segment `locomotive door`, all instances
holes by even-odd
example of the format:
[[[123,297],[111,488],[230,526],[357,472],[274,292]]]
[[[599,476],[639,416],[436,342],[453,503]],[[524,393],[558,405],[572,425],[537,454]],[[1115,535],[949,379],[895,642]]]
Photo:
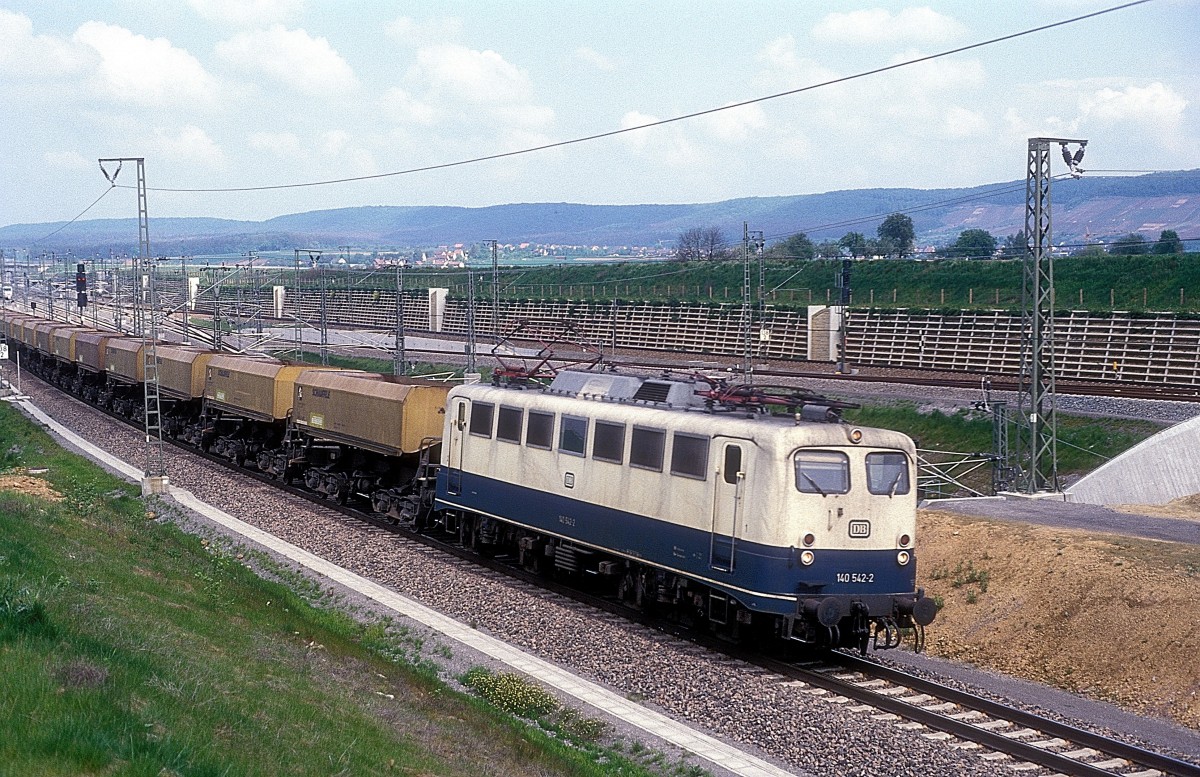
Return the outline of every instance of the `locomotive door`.
[[[750,447],[746,441],[718,437],[714,439],[718,459],[718,466],[715,480],[710,549],[710,566],[714,569],[727,572],[733,571],[735,565],[736,537],[744,513],[745,485],[750,455]]]
[[[466,427],[467,400],[457,398],[453,411],[453,416],[450,425],[450,433],[448,459],[447,488],[448,495],[458,495],[461,490],[463,454],[463,433]]]

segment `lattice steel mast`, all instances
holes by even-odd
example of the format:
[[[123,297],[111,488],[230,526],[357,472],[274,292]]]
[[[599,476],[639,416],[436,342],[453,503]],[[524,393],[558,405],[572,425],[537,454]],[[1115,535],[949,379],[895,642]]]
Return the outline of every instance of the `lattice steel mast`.
[[[1059,144],[1071,174],[1076,177],[1083,173],[1079,167],[1087,141],[1062,138],[1031,138],[1028,142],[1025,235],[1027,250],[1023,268],[1021,350],[1018,398],[1019,415],[1016,451],[1021,468],[1019,488],[1029,494],[1060,491],[1057,469],[1057,429],[1055,389],[1054,286],[1053,276],[1050,153],[1050,144]],[[1078,150],[1072,155],[1070,145],[1078,145]]]
[[[108,158],[98,160],[101,171],[112,186],[116,186],[116,180],[124,161],[135,162],[137,171],[137,196],[139,216],[139,252],[134,269],[134,332],[142,337],[144,405],[145,459],[143,493],[160,493],[166,490],[167,482],[162,433],[157,350],[157,303],[155,279],[155,264],[150,254],[144,158]],[[111,172],[105,167],[105,163],[116,164],[116,168]]]

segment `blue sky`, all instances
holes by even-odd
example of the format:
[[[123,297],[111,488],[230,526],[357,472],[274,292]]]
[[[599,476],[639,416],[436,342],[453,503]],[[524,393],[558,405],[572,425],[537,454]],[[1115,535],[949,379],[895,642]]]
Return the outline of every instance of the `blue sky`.
[[[1087,0],[876,2],[495,1],[366,2],[362,0],[118,0],[65,3],[0,0],[0,173],[4,180],[0,225],[71,219],[107,189],[97,157],[145,156],[150,215],[260,219],[292,212],[360,205],[487,205],[512,202],[679,203],[875,187],[960,187],[1022,178],[1028,137],[1049,135],[1088,138],[1084,168],[1104,170],[1200,168],[1198,0],[1158,0],[1089,20],[862,79],[668,125],[501,160],[363,182],[248,193],[170,193],[152,189],[263,186],[371,175],[507,152],[637,125],[790,90],[1009,34],[1117,5]],[[133,193],[120,188],[102,199],[85,218],[136,216]],[[135,182],[129,168],[118,182]]]

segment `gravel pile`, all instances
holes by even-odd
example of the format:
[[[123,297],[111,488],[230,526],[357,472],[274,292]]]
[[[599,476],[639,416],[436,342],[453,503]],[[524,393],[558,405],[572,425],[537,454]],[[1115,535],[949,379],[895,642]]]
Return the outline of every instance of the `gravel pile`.
[[[333,512],[240,477],[202,459],[168,446],[166,456],[171,482],[255,526],[480,629],[705,730],[718,737],[747,746],[802,773],[864,777],[930,777],[995,774],[998,765],[898,728],[893,722],[874,720],[871,712],[855,713],[767,675],[746,671],[746,667],[639,627],[595,616],[576,606],[419,550]],[[143,435],[31,381],[26,385],[38,406],[85,438],[140,465]]]

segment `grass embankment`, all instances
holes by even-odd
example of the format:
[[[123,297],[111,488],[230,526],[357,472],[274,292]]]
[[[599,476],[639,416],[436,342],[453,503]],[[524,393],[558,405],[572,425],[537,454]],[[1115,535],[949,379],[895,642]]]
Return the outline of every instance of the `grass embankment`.
[[[516,678],[488,685],[476,669],[470,679],[494,705],[459,692],[440,680],[416,637],[380,621],[366,626],[335,610],[314,608],[286,585],[262,580],[236,555],[150,515],[137,490],[61,449],[11,407],[0,403],[0,672],[0,775],[262,775],[285,774],[555,775],[646,774],[650,772],[595,743],[604,725],[564,709]],[[556,736],[502,713],[503,708],[541,718]],[[513,708],[510,697],[525,699],[532,693],[542,700],[535,709]],[[44,478],[28,478],[29,468],[46,468]]]

